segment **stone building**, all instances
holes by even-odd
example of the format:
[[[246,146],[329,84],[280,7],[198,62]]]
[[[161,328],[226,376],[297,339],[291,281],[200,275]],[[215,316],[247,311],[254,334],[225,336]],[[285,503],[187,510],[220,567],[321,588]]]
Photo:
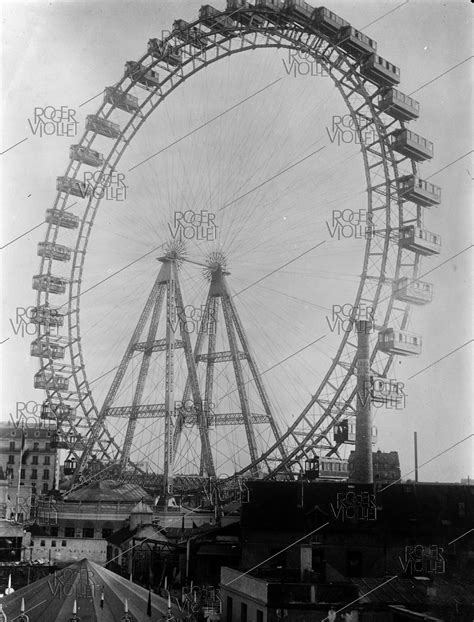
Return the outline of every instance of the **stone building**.
[[[37,425],[21,427],[12,421],[0,422],[0,465],[6,477],[8,484],[8,489],[6,514],[8,518],[18,513],[21,520],[29,519],[29,513],[36,497],[53,489],[58,465],[58,453],[54,445],[55,427],[45,422],[38,420]]]

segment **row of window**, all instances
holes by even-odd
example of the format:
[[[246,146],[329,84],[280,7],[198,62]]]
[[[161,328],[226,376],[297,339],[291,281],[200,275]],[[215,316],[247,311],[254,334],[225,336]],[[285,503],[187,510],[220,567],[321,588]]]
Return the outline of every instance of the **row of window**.
[[[347,472],[347,463],[345,462],[330,462],[322,461],[320,467],[321,471],[329,471],[338,472],[342,471],[343,472]]]
[[[51,540],[50,547],[51,545],[51,548],[58,546],[56,540]],[[46,541],[44,540],[40,540],[40,547],[45,547],[46,545]],[[67,545],[67,541],[66,540],[62,540],[61,542],[61,546],[64,547],[68,546]],[[31,546],[34,546],[34,542],[32,539],[31,544]]]
[[[39,463],[39,458],[37,455],[33,455],[35,456],[32,456],[32,460],[31,464],[36,465],[40,464]],[[44,465],[50,465],[51,463],[51,457],[49,456],[45,456],[43,462]],[[15,462],[15,456],[13,455],[9,455],[8,458],[8,464],[14,464]]]
[[[233,597],[227,597],[227,603],[226,618],[227,622],[234,622],[235,619],[233,615]],[[248,606],[245,602],[241,602],[240,613],[240,622],[248,622]],[[264,616],[262,610],[256,609],[256,622],[263,622]]]
[[[383,342],[388,343],[395,341],[401,342],[414,345],[421,345],[421,338],[416,336],[401,332],[389,331],[383,333],[379,333],[378,339],[379,343]]]
[[[348,22],[340,17],[339,16],[328,9],[324,7],[320,7],[317,11],[318,14],[327,18],[328,18],[340,26],[348,26],[349,24]]]
[[[400,75],[400,69],[385,59],[375,54],[369,60],[373,62],[374,65],[378,65],[393,73],[398,76]]]
[[[403,342],[409,344],[418,345],[422,340],[415,336],[411,336],[403,333],[399,333],[398,336],[398,340],[399,342]]]
[[[441,245],[441,236],[437,235],[423,229],[417,228],[416,229],[412,226],[408,226],[405,228],[400,230],[400,239],[410,239],[414,237],[425,240],[430,243]]]
[[[78,528],[72,527],[65,527],[64,534],[64,538],[73,538],[80,537],[89,539],[93,539],[95,536],[95,532],[93,527],[83,527],[82,530]],[[103,528],[100,536],[104,539],[108,538],[113,532],[113,528]],[[51,536],[58,536],[58,527],[51,527]],[[52,539],[50,545],[52,548],[57,546],[57,541]],[[40,540],[40,546],[46,546],[45,540]],[[61,546],[66,546],[65,540],[62,540]],[[31,541],[32,546],[34,546],[34,540]]]
[[[430,141],[413,132],[409,130],[405,130],[407,135],[407,138],[411,141],[416,143],[431,150],[433,150],[434,146],[433,142]],[[432,186],[432,184],[428,184],[428,185]],[[428,183],[427,182],[423,182],[426,184]]]
[[[48,469],[44,469],[43,472],[42,479],[47,480],[49,480],[50,476],[50,470]],[[30,475],[31,479],[38,479],[38,470],[36,469],[32,469]],[[14,476],[14,472],[12,468],[7,468],[7,477],[12,477]],[[20,479],[23,480],[25,479],[25,470],[23,467],[20,471]]]
[[[374,479],[398,479],[399,476],[395,472],[391,471],[389,472],[379,471],[374,473]]]
[[[433,289],[433,285],[430,283],[422,282],[418,281],[414,281],[410,283],[410,286],[416,289],[423,291],[430,291]]]
[[[440,187],[418,177],[413,178],[412,176],[409,176],[400,180],[402,189],[414,187],[417,187],[421,189],[437,196],[441,196],[441,189]],[[422,145],[421,141],[430,144],[432,149],[433,143],[427,141],[421,137],[406,130],[408,134],[411,134],[410,138],[413,142],[417,142]],[[416,141],[413,139],[416,135],[420,140]]]
[[[13,478],[14,474],[12,469],[7,469],[7,470],[6,474],[7,478]],[[47,482],[43,484],[42,489],[43,493],[48,492],[49,488],[49,483]],[[31,489],[32,495],[36,495],[37,493],[36,484],[32,482],[32,491]]]
[[[392,89],[393,98],[398,100],[416,109],[417,110],[419,110],[420,104],[415,100],[401,92],[395,89]]]
[[[33,449],[28,446],[24,449],[27,449],[34,452],[35,451],[39,451],[41,450],[39,442],[34,442],[33,445]],[[9,446],[9,450],[11,451],[15,451],[16,449],[15,443],[14,441],[10,441]],[[48,442],[46,442],[44,448],[45,451],[51,451],[51,444]]]
[[[351,26],[350,33],[350,34],[364,43],[375,49],[376,45],[375,41],[366,35],[352,27]]]

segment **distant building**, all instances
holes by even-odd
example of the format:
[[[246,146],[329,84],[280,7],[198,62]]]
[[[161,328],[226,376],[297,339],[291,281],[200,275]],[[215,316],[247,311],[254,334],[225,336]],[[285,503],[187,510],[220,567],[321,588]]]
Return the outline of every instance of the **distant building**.
[[[53,566],[60,566],[84,559],[98,563],[102,565],[106,563],[107,547],[107,543],[105,539],[84,538],[80,537],[76,538],[62,538],[46,535],[26,533],[23,542],[23,561],[28,562],[44,562]]]
[[[383,452],[379,450],[372,453],[373,465],[373,472],[374,482],[378,481],[385,482],[398,481],[401,477],[400,465],[398,452],[394,451],[388,452]],[[353,451],[349,455],[348,466],[349,474],[351,475],[353,468],[355,452]]]
[[[292,482],[248,481],[249,496],[242,506],[240,559],[222,565],[221,594],[224,609],[223,622],[246,619],[250,622],[294,622],[331,620],[328,614],[342,609],[345,616],[347,603],[355,602],[350,620],[377,622],[398,622],[417,619],[453,621],[474,619],[474,533],[472,529],[474,517],[474,485],[395,482],[389,486],[382,486],[323,481]],[[335,620],[345,620],[340,612]]]
[[[4,520],[0,520],[0,563],[9,562],[16,562],[20,561],[21,557],[23,533],[23,529],[17,525],[13,525],[8,521]]]
[[[104,565],[107,560],[107,539],[114,531],[126,529],[131,525],[150,523],[153,512],[142,500],[147,493],[137,485],[105,481],[92,484],[74,492],[62,500],[50,498],[49,513],[44,506],[41,512],[37,511],[35,521],[31,521],[24,539],[24,560],[35,562],[41,561],[52,565],[61,565],[85,558]]]
[[[55,428],[48,424],[42,425],[38,419],[38,426],[32,427],[27,426],[23,429],[12,422],[0,422],[0,466],[8,482],[8,487],[6,515],[8,519],[18,511],[20,519],[28,520],[33,498],[53,489],[57,464],[58,453],[52,442],[55,432]],[[17,505],[18,484],[20,479],[20,494]]]
[[[66,497],[55,504],[56,514],[54,525],[50,526],[51,535],[68,538],[80,537],[85,538],[106,538],[115,531],[123,527],[129,519],[131,513],[139,501],[152,502],[152,498],[138,485],[107,480],[90,484],[70,493]]]
[[[449,598],[449,592],[453,590],[453,584],[441,578],[429,582],[407,577],[394,577],[338,579],[322,583],[300,579],[298,571],[278,573],[267,568],[257,569],[246,573],[223,566],[221,574],[221,595],[223,610],[221,620],[225,622],[245,621],[252,622],[330,622],[404,622],[422,620],[426,622],[470,621],[473,609],[468,604],[470,595],[468,589],[457,588],[457,614],[454,610],[455,601]],[[434,607],[443,618],[430,615]],[[440,601],[449,603],[447,608],[440,605]]]
[[[167,565],[170,578],[177,575],[179,562],[174,553],[177,548],[174,544],[171,544],[166,536],[157,526],[152,524],[153,516],[153,509],[142,501],[133,508],[130,517],[129,524],[111,535],[108,539],[109,545],[107,551],[107,567],[118,572],[127,577],[132,576],[139,581],[152,584],[154,576],[159,579]],[[166,563],[160,563],[165,559]]]

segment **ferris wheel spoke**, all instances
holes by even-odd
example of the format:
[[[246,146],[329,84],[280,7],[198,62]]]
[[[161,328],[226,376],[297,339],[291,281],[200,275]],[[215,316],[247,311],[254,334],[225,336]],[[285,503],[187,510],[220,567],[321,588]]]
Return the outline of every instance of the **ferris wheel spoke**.
[[[263,1],[257,7],[216,11],[206,4],[193,24],[178,21],[164,42],[153,38],[141,59],[127,62],[124,76],[106,91],[98,112],[87,117],[85,135],[72,147],[66,173],[58,179],[56,200],[46,216],[47,231],[38,251],[41,261],[33,286],[38,291],[34,317],[40,331],[31,353],[41,360],[34,386],[46,390],[48,401],[57,415],[58,431],[78,465],[74,478],[78,478],[92,455],[127,470],[144,457],[163,473],[162,487],[194,472],[214,476],[221,465],[239,472],[272,477],[317,451],[337,456],[346,441],[336,440],[334,431],[341,420],[355,416],[357,344],[351,333],[361,308],[370,309],[376,332],[370,336],[370,372],[375,376],[387,377],[395,355],[418,351],[419,337],[406,334],[410,305],[427,304],[433,295],[428,283],[415,285],[422,256],[439,253],[440,239],[423,228],[424,209],[440,202],[440,189],[418,178],[418,163],[433,157],[432,145],[405,125],[418,117],[418,103],[396,89],[400,70],[375,54],[375,41],[338,35],[350,25],[340,19],[336,28],[323,6],[309,14],[291,2],[284,10]],[[155,183],[154,194],[166,208],[145,207],[141,190],[135,191],[140,218],[126,211],[115,214],[120,233],[101,227],[99,212],[100,196],[127,150],[134,154],[135,136],[158,108],[173,116],[166,103],[170,94],[178,98],[183,84],[207,73],[224,83],[219,67],[249,50],[301,50],[323,65],[345,104],[360,142],[365,188],[339,183],[338,171],[357,155],[353,150],[326,157],[310,175],[311,154],[321,137],[311,136],[304,151],[298,141],[282,140],[283,149],[268,149],[267,157],[261,157],[261,144],[273,145],[272,136],[283,109],[283,80],[274,80],[215,114],[197,111],[204,119],[158,152],[140,155],[130,165],[130,174],[146,173]],[[118,236],[137,244],[163,234],[173,213],[203,213],[202,205],[212,205],[220,219],[213,252],[228,253],[237,267],[232,283],[239,286],[233,294],[222,277],[223,262],[209,260],[209,244],[194,239],[194,249],[210,273],[211,283],[208,292],[187,264],[180,279],[174,267],[163,282],[155,284],[117,369],[116,348],[110,350],[110,370],[97,370],[96,396],[105,393],[102,409],[97,408],[86,372],[85,342],[92,353],[101,351],[84,324],[84,270],[86,255],[104,251],[89,243],[94,224],[107,247],[115,248]],[[286,327],[276,344],[274,327],[285,322],[285,314],[297,304],[317,308],[319,316],[335,310],[325,302],[335,295],[333,282],[346,279],[354,289],[347,329],[314,349],[324,358],[309,362],[322,380],[274,364],[264,382],[257,357],[275,361],[314,318],[304,310],[298,326]],[[348,204],[367,202],[364,242],[344,245],[332,239],[318,266],[283,268],[300,245],[315,240],[315,231]],[[239,130],[245,108],[268,90],[280,95],[265,124],[255,121],[255,142]],[[244,158],[233,168],[226,153],[226,141],[215,141],[216,157],[202,147],[196,133],[211,131],[228,120],[229,141]],[[277,378],[288,380],[291,373],[296,379],[294,403],[299,414],[283,433],[281,423],[287,424],[288,406],[279,407],[280,422],[271,403],[280,402]],[[107,281],[104,297],[122,301],[128,326],[134,313],[128,311],[141,288],[138,266],[131,267],[128,282],[138,281],[127,297]],[[329,190],[320,193],[317,215],[303,206],[293,213],[287,207],[325,179]],[[330,279],[330,297],[315,289],[314,302],[305,299],[296,281]],[[194,346],[185,326],[188,300],[193,314],[201,309]],[[363,252],[359,284],[342,263]],[[100,175],[91,194],[79,175],[93,170]],[[103,331],[105,343],[123,339],[113,321]],[[236,454],[228,455],[210,441],[213,433]],[[166,333],[157,335],[166,296]],[[51,331],[66,327],[65,341],[54,342]],[[265,319],[251,310],[254,300],[267,309]],[[66,294],[67,302],[55,308],[53,297]],[[302,369],[310,359],[305,355],[292,361]],[[154,160],[167,157],[159,177]],[[190,410],[176,405],[177,390],[184,404],[192,402]],[[273,304],[268,292],[279,295],[282,309]],[[105,381],[111,368],[116,372],[108,390]],[[328,358],[330,368],[323,374],[318,367]],[[338,268],[328,272],[326,263],[335,260]],[[141,220],[143,237],[132,228]],[[318,102],[323,110],[332,93]],[[213,318],[214,332],[204,330]],[[148,322],[147,339],[139,339]],[[271,274],[282,280],[276,289]],[[304,118],[310,125],[313,117],[308,111]],[[288,248],[280,243],[286,234]],[[314,230],[305,224],[309,216]],[[369,131],[371,140],[361,139]]]

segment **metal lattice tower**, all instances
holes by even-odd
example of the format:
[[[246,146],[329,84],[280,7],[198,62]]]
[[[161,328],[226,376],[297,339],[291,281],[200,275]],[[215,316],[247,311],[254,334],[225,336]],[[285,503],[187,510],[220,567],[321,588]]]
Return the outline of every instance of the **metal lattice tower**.
[[[188,380],[196,409],[201,439],[204,471],[211,477],[215,474],[206,427],[201,422],[202,403],[189,335],[184,329],[184,309],[177,268],[182,258],[174,250],[159,258],[162,266],[145,305],[103,404],[98,421],[102,423],[108,417],[128,417],[128,422],[120,457],[120,468],[122,472],[134,464],[129,461],[138,418],[164,417],[163,491],[167,493],[172,493],[173,471],[173,420],[175,413],[175,384],[174,379],[175,353],[179,348],[184,350],[187,368]],[[164,394],[164,403],[156,404],[143,404],[142,399],[153,353],[165,352],[166,364]],[[116,397],[132,358],[140,351],[142,355],[138,377],[135,386],[131,406],[113,406]],[[164,339],[157,339],[158,328],[163,315],[166,325],[166,335]],[[94,445],[94,431],[92,431],[89,444],[82,458],[84,464]],[[140,340],[148,322],[148,329],[145,340]],[[181,339],[177,339],[175,332],[178,325]]]
[[[243,425],[252,462],[259,458],[254,425],[261,423],[269,423],[274,439],[279,439],[281,435],[278,425],[274,417],[271,406],[256,363],[250,349],[248,340],[227,285],[226,277],[230,273],[226,271],[224,257],[214,253],[203,272],[211,282],[195,347],[194,359],[197,367],[200,363],[206,365],[204,402],[205,408],[205,421],[209,421],[209,408],[214,396],[214,380],[216,364],[232,361],[236,389],[238,393],[240,408],[240,413],[215,413],[216,424]],[[264,414],[253,413],[249,404],[248,385],[244,378],[243,361],[247,363],[251,378],[257,390]],[[229,350],[216,351],[216,336],[218,327],[223,320]],[[184,422],[184,415],[178,416],[174,439],[174,448],[178,446]],[[183,400],[188,398],[191,385],[188,380],[185,390]],[[252,476],[258,477],[260,473],[257,467],[252,470]],[[201,457],[201,475],[205,462],[204,451]],[[283,444],[280,450],[283,459],[286,455]],[[207,336],[207,353],[203,353],[206,338]]]

